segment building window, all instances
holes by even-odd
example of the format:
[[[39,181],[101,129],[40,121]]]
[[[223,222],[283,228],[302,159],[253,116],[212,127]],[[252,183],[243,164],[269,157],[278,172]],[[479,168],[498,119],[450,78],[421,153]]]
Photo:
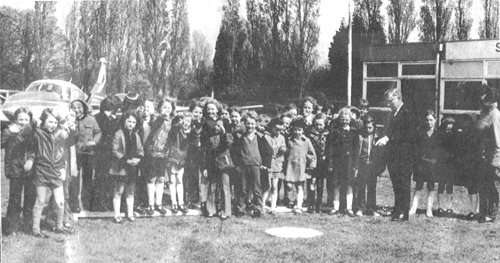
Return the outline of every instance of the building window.
[[[481,83],[481,81],[445,81],[444,90],[444,110],[479,110],[481,105],[479,98],[479,94]]]
[[[500,61],[488,61],[487,64],[487,70],[488,68],[487,75],[490,76],[496,76],[500,77]]]
[[[394,88],[398,87],[397,86],[397,81],[367,81],[366,85],[368,86],[366,88],[367,92],[366,97],[369,101],[371,107],[387,107],[387,103],[385,102],[385,98],[384,94],[386,90]]]
[[[432,64],[405,64],[403,65],[402,66],[402,75],[435,75],[435,73],[436,65]]]
[[[483,76],[483,62],[481,61],[460,62],[456,61],[445,61],[443,64],[442,78],[456,78],[460,79],[469,78],[477,78]]]
[[[405,104],[411,111],[417,119],[421,119],[425,112],[430,109],[435,109],[436,101],[436,81],[433,79],[403,79],[401,82],[401,89],[403,100]]]
[[[375,63],[373,64],[367,64],[367,77],[397,77],[398,75],[398,64],[396,63]]]

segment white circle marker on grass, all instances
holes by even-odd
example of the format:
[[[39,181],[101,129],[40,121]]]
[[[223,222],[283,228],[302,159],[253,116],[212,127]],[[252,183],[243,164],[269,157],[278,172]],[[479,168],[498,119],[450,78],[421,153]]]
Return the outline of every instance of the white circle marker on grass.
[[[315,237],[320,236],[324,234],[319,231],[309,228],[286,227],[279,227],[277,228],[272,228],[265,230],[266,233],[273,236],[284,238],[311,238]]]

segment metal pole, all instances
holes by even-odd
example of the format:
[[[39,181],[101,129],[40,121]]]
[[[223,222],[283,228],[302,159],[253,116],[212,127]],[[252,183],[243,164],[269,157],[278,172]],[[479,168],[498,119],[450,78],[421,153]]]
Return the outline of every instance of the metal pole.
[[[348,70],[347,89],[347,105],[351,105],[352,87],[352,15],[351,4],[351,0],[349,0],[348,6],[349,8],[349,29],[348,56]]]
[[[437,46],[436,61],[436,77],[435,88],[436,86],[435,94],[436,98],[435,109],[436,115],[438,119],[438,123],[440,123],[441,119],[441,113],[440,111],[441,107],[440,103],[441,85],[441,61],[442,59],[441,54],[443,50],[443,44],[438,42]]]

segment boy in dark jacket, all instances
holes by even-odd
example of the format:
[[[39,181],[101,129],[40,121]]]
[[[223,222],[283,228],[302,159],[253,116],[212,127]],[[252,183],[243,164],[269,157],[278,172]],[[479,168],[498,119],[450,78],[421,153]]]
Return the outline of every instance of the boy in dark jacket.
[[[110,193],[112,193],[112,183],[108,176],[109,166],[109,161],[111,157],[111,146],[113,135],[119,129],[116,114],[121,102],[119,102],[117,98],[109,96],[102,101],[100,105],[100,112],[94,116],[102,134],[99,142],[96,146],[96,157],[97,155],[95,166],[95,188],[97,200],[95,210],[104,211],[111,207],[111,198]]]
[[[266,170],[270,168],[273,150],[263,135],[256,132],[256,128],[258,116],[255,114],[248,114],[245,118],[245,132],[242,137],[235,139],[232,152],[232,156],[239,173],[240,181],[235,187],[235,193],[237,197],[238,207],[237,216],[243,215],[246,207],[254,217],[260,217],[263,210],[263,205],[261,181],[261,169]]]

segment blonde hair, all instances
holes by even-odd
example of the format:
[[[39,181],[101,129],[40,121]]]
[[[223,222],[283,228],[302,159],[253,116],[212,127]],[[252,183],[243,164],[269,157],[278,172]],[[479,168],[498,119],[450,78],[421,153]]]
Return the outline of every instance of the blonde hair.
[[[339,119],[343,116],[348,116],[350,120],[351,119],[352,119],[351,109],[347,107],[344,107],[340,109],[338,113],[338,117]]]

